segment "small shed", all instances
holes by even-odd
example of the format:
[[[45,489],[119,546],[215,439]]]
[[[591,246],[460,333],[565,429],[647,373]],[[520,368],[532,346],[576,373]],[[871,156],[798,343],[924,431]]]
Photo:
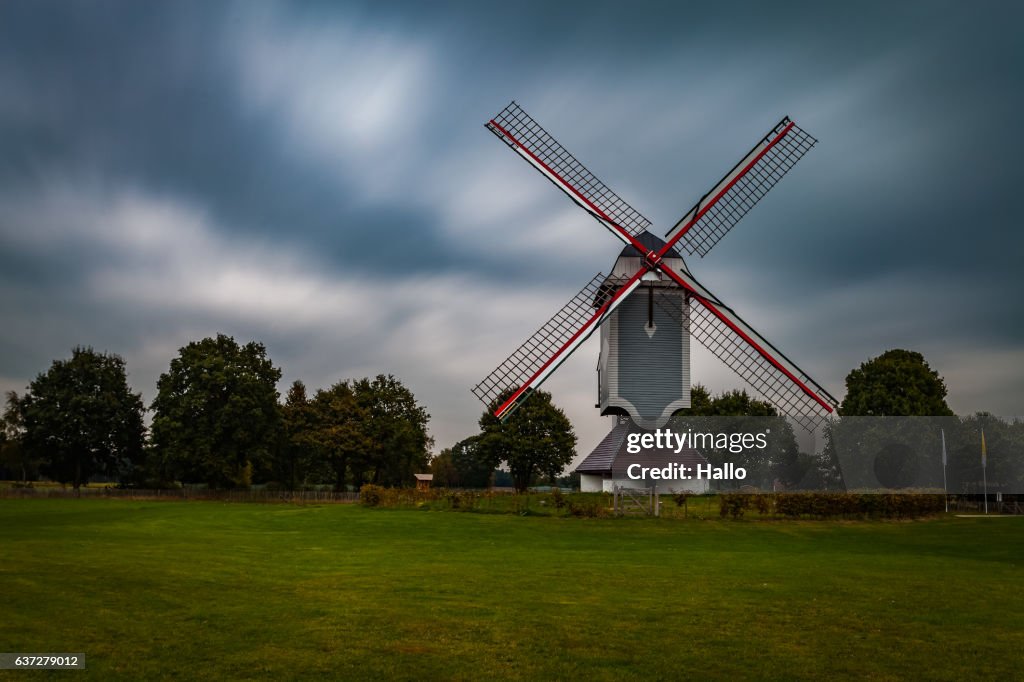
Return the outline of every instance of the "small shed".
[[[433,478],[433,474],[414,474],[416,481],[416,487],[417,491],[427,491],[431,486]]]

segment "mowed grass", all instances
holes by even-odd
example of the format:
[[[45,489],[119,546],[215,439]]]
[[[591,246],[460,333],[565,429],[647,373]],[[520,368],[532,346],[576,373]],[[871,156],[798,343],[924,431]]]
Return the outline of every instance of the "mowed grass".
[[[842,679],[1019,679],[1024,645],[1024,519],[947,519],[912,522],[758,522],[540,518],[451,512],[372,510],[346,505],[307,506],[71,499],[67,500],[0,500],[0,650],[11,652],[86,652],[87,672],[7,672],[12,677],[67,675],[80,679],[297,679],[321,676],[337,679]]]

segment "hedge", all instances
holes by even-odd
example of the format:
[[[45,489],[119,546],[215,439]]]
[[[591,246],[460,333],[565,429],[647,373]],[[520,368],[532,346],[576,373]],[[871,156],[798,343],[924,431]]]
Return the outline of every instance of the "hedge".
[[[893,519],[916,518],[941,513],[944,509],[944,499],[941,494],[921,493],[852,493],[813,492],[809,493],[779,493],[757,494],[728,493],[719,495],[720,513],[722,517],[741,518],[748,509],[756,508],[762,516],[780,516],[788,518],[874,518]]]

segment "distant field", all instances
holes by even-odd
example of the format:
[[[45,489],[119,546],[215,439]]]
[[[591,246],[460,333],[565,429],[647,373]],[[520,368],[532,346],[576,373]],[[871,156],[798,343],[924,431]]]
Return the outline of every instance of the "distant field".
[[[912,522],[768,522],[630,519],[566,519],[449,512],[370,510],[350,505],[303,506],[81,499],[0,500],[0,651],[86,652],[88,671],[59,673],[71,679],[270,678],[620,679],[837,679],[1019,679],[1024,648],[1024,519],[947,519]],[[12,680],[34,675],[8,672]]]

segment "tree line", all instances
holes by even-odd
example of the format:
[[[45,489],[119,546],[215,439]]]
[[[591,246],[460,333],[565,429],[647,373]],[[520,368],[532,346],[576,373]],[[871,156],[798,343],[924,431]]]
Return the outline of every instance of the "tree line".
[[[893,348],[851,370],[845,379],[846,392],[835,420],[824,430],[825,446],[821,452],[801,452],[792,426],[767,402],[756,399],[743,390],[725,391],[715,395],[699,383],[691,388],[691,407],[676,414],[693,426],[702,417],[713,417],[716,429],[743,431],[746,417],[760,417],[759,425],[771,426],[766,450],[748,450],[740,454],[706,449],[701,453],[715,466],[728,461],[747,469],[752,484],[767,488],[777,481],[785,488],[826,489],[846,486],[835,448],[836,433],[849,437],[854,418],[864,416],[918,416],[943,417],[955,415],[945,400],[948,392],[944,381],[919,352]],[[578,487],[578,478],[556,476],[574,457],[575,438],[571,426],[546,392],[538,391],[503,425],[492,416],[493,409],[511,395],[506,391],[479,419],[480,432],[445,449],[430,462],[435,482],[448,487],[476,488],[491,485],[504,473],[519,491],[539,479]],[[948,423],[947,437],[950,491],[979,477],[979,432],[984,428],[990,451],[998,453],[990,465],[993,478],[1011,489],[1024,483],[1024,421],[1006,422],[984,412]],[[865,466],[875,467],[879,450],[871,440],[861,437],[858,444]],[[509,474],[494,469],[502,461],[508,466]],[[917,422],[918,429],[935,425],[930,422]],[[907,467],[910,457],[897,464]]]
[[[229,336],[221,334],[185,345],[158,380],[156,396],[149,407],[153,422],[146,429],[142,396],[129,387],[123,358],[84,347],[75,348],[70,359],[56,361],[33,381],[23,395],[8,392],[0,432],[0,465],[10,477],[26,480],[40,476],[78,487],[97,477],[140,487],[165,487],[179,484],[203,484],[215,488],[246,487],[255,483],[271,483],[290,489],[329,483],[338,491],[368,483],[391,486],[412,484],[414,473],[427,470],[432,442],[427,430],[430,415],[401,381],[390,375],[342,381],[309,395],[302,381],[293,382],[282,405],[276,386],[282,375],[258,341],[241,345]]]
[[[568,419],[545,391],[537,391],[504,423],[494,418],[492,405],[479,417],[479,432],[430,457],[429,414],[402,382],[390,375],[342,381],[310,395],[302,381],[293,382],[281,403],[277,387],[281,374],[258,341],[240,345],[231,337],[220,334],[184,346],[159,378],[150,427],[145,426],[143,397],[129,388],[124,360],[116,355],[79,347],[32,381],[23,396],[9,391],[0,424],[0,476],[27,480],[42,476],[77,487],[97,477],[139,487],[165,487],[183,483],[228,488],[270,483],[289,489],[328,484],[340,491],[370,483],[387,486],[411,485],[414,473],[432,470],[437,486],[470,488],[509,484],[521,491],[541,480],[576,487],[579,481],[559,475],[576,456],[576,436]],[[953,416],[946,402],[947,386],[918,352],[896,349],[874,357],[849,373],[839,416]],[[825,451],[815,454],[800,452],[792,428],[770,405],[741,391],[728,391],[713,397],[705,387],[695,385],[686,417],[775,417],[769,451],[742,463],[762,485],[775,479],[787,486],[817,481],[826,488],[843,481],[829,431]],[[994,458],[996,479],[1012,482],[1024,479],[1017,443],[1024,443],[1024,423],[1007,424],[981,412],[948,434],[951,475],[968,480],[976,473],[976,433],[984,426],[991,450],[1015,452],[1015,456]],[[734,454],[704,452],[712,464]]]

